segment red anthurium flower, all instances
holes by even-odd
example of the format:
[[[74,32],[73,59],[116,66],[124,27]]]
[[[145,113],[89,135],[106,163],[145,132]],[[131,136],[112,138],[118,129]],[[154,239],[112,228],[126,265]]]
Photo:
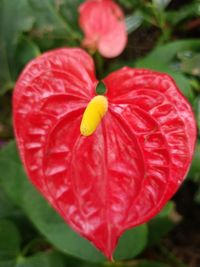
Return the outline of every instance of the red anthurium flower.
[[[98,50],[104,57],[111,58],[115,57],[122,53],[126,45],[127,41],[127,36],[125,22],[123,13],[120,7],[115,3],[111,0],[88,0],[81,5],[79,10],[80,14],[79,23],[85,35],[85,38],[83,42],[84,46],[92,50]]]
[[[143,223],[153,217],[171,197],[175,193],[188,172],[194,150],[196,135],[195,123],[191,107],[168,75],[148,70],[125,67],[111,74],[103,80],[107,89],[106,96],[96,96],[95,89],[98,83],[95,77],[93,60],[87,53],[80,49],[72,48],[64,48],[45,53],[28,64],[17,82],[13,97],[14,113],[14,124],[17,142],[26,171],[32,182],[72,228],[89,240],[107,256],[111,258],[119,237],[127,229]]]

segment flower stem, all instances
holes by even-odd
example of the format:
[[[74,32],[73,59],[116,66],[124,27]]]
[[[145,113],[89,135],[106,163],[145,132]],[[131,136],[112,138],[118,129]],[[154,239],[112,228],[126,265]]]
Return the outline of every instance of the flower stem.
[[[99,54],[98,50],[97,52],[95,52],[94,57],[97,73],[97,77],[100,81],[103,77],[101,76],[103,76],[103,72],[104,62],[103,57]]]

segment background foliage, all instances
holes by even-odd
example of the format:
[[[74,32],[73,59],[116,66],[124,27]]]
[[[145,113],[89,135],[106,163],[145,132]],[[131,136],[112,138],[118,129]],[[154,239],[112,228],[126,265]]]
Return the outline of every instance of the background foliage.
[[[200,246],[200,231],[198,226],[200,221],[200,144],[198,139],[196,153],[187,180],[173,200],[169,202],[160,213],[148,223],[128,231],[122,236],[114,256],[116,263],[107,263],[102,255],[88,242],[71,230],[38,193],[27,180],[17,153],[13,137],[11,114],[11,102],[12,92],[16,79],[27,62],[47,50],[64,46],[80,46],[82,37],[78,24],[78,7],[82,0],[0,0],[0,144],[1,148],[0,153],[0,267],[32,267],[99,266],[174,267],[192,266],[196,267],[200,266],[199,251],[196,251],[196,247]],[[126,49],[120,57],[110,60],[95,57],[98,62],[97,74],[101,78],[108,73],[125,65],[152,69],[168,73],[173,77],[193,107],[196,117],[198,128],[200,125],[200,0],[117,0],[126,13],[126,22],[129,35],[129,41]],[[195,242],[195,248],[191,243]]]

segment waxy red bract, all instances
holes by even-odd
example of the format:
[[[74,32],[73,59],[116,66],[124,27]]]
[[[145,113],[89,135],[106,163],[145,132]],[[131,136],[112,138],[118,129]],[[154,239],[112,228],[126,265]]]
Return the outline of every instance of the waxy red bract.
[[[109,103],[109,109],[94,134],[88,137],[81,136],[79,128],[84,110],[89,102],[95,95],[95,90],[97,83],[94,73],[94,63],[90,56],[81,49],[65,48],[45,53],[28,64],[17,82],[13,99],[15,133],[22,160],[29,178],[45,197],[72,228],[89,240],[110,259],[121,234],[127,229],[143,223],[147,221],[160,211],[160,210],[176,191],[187,174],[193,154],[196,136],[196,127],[191,107],[168,75],[148,70],[125,67],[109,75],[104,81],[107,88],[107,96]]]
[[[125,21],[124,17],[123,12],[119,6],[111,0],[87,0],[80,6],[79,11],[80,14],[79,23],[85,35],[85,37],[83,41],[83,45],[94,51],[98,50],[104,57],[111,58],[115,57],[122,53],[126,45],[127,41],[127,37]]]

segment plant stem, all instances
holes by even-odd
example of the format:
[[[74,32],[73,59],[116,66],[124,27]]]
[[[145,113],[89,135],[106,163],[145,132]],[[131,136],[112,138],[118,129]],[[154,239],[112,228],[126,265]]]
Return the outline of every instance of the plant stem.
[[[104,62],[103,57],[98,53],[100,52],[95,52],[94,57],[95,62],[96,66],[97,73],[97,77],[100,81],[102,79],[103,73]]]

